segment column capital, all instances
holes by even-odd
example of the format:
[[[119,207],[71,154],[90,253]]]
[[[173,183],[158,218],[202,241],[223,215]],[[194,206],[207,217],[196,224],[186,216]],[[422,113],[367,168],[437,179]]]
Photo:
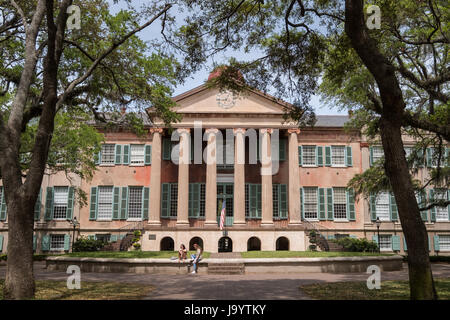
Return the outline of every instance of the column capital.
[[[365,142],[360,142],[360,147],[363,148],[369,148],[370,144],[369,146],[369,143]]]
[[[220,131],[216,128],[207,128],[206,130],[205,128],[205,133],[210,134],[216,134]]]
[[[272,134],[273,130],[274,129],[268,128],[263,128],[259,129],[261,134],[267,134],[265,133],[269,134]]]
[[[156,133],[162,134],[163,132],[163,128],[150,128],[149,131],[149,133],[153,134]]]
[[[292,128],[287,130],[289,134],[297,134],[297,135],[301,133],[301,130],[298,128]]]
[[[244,128],[235,128],[234,127],[233,132],[235,135],[238,134],[244,134],[246,133],[246,129]]]

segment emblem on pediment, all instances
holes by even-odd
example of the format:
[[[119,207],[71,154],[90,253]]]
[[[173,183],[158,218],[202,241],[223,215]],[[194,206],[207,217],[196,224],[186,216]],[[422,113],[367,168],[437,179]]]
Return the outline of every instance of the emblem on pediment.
[[[226,91],[222,91],[224,92],[219,92],[216,96],[216,100],[219,107],[226,109],[232,108],[235,105],[236,101],[236,97],[232,92]]]

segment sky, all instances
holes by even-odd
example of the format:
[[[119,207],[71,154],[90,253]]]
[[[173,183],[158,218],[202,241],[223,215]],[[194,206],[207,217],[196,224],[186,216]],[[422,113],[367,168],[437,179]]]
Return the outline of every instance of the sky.
[[[217,64],[226,62],[229,58],[234,57],[238,59],[244,59],[248,60],[258,58],[261,54],[258,52],[251,52],[247,55],[242,52],[232,51],[227,51],[209,59],[205,66],[200,70],[189,77],[184,83],[177,86],[174,90],[174,96],[181,94],[202,84],[206,81],[212,69],[213,64],[217,62]],[[317,115],[346,115],[347,111],[342,111],[320,102],[320,96],[313,95],[310,101],[310,103]],[[161,23],[154,23],[136,35],[145,40],[150,40],[161,37],[160,30],[161,32]],[[115,5],[112,0],[110,0],[110,5],[111,13],[115,13],[121,9],[126,9],[125,1],[120,1]],[[140,7],[145,1],[143,0],[132,0],[133,6]],[[178,13],[176,17],[182,19],[184,13]],[[178,11],[172,11],[172,15]]]

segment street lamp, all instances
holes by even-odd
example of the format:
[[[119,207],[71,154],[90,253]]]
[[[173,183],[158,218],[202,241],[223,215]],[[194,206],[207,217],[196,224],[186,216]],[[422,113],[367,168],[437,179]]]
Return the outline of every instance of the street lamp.
[[[79,222],[78,222],[76,217],[73,217],[73,219],[69,221],[73,226],[73,233],[72,250],[73,253],[73,246],[75,239],[75,233],[76,229],[79,224]]]
[[[376,224],[377,230],[378,250],[380,254],[380,240],[379,229],[381,224],[381,220],[377,217],[375,222]]]

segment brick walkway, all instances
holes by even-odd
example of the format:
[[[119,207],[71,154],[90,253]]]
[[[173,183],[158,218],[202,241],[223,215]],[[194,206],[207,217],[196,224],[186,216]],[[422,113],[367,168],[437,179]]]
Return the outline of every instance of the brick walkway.
[[[248,300],[265,300],[269,299],[280,300],[300,300],[309,298],[299,289],[300,285],[325,282],[356,281],[366,281],[368,274],[362,273],[333,274],[327,273],[269,274],[251,274],[226,276],[218,275],[164,275],[117,273],[82,273],[81,281],[109,281],[148,284],[157,287],[146,299],[209,299],[218,300],[225,299]],[[43,263],[35,263],[35,274],[37,279],[61,280],[65,281],[68,275],[64,272],[58,271],[47,271]],[[407,268],[405,264],[403,270],[391,272],[382,272],[381,280],[408,280]],[[450,277],[450,264],[432,264],[434,277]],[[5,277],[5,267],[0,265],[0,279]]]

